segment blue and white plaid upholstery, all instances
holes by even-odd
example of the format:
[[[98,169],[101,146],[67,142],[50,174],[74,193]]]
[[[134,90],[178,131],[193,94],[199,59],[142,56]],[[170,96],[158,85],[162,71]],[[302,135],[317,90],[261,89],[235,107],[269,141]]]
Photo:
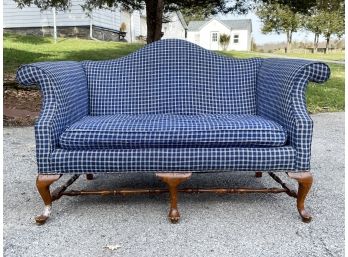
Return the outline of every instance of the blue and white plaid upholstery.
[[[149,45],[130,55],[116,60],[92,62],[49,62],[24,65],[17,71],[17,79],[20,84],[29,86],[35,84],[40,85],[44,98],[43,109],[35,128],[36,136],[38,169],[39,173],[56,173],[174,171],[190,171],[194,172],[243,170],[248,171],[290,170],[301,171],[309,169],[310,149],[313,123],[307,113],[304,94],[308,81],[322,82],[329,78],[330,70],[325,64],[299,60],[263,59],[236,60],[220,56],[183,40],[162,40]]]
[[[123,58],[107,61],[91,61],[83,62],[86,72],[90,97],[90,115],[111,115],[119,113],[126,114],[156,114],[160,113],[191,114],[203,113],[256,114],[256,107],[255,98],[257,74],[261,61],[260,59],[233,59],[220,56],[186,41],[168,39],[151,44],[138,51]]]
[[[58,148],[59,142],[59,138],[62,133],[67,127],[88,114],[88,97],[86,77],[81,63],[75,62],[43,62],[20,66],[17,72],[17,80],[20,84],[28,86],[35,85],[39,85],[43,94],[44,101],[40,116],[35,126],[36,146],[37,161],[39,172],[51,172],[50,159],[51,153]]]
[[[303,60],[279,59],[264,59],[258,75],[257,88],[257,110],[258,115],[271,119],[284,126],[289,133],[289,143],[296,151],[296,164],[295,166],[297,170],[306,170],[310,169],[310,162],[313,122],[308,114],[306,107],[306,101],[305,94],[307,85],[309,81],[321,83],[327,80],[330,75],[330,69],[326,64]]]
[[[189,172],[222,171],[287,171],[295,169],[295,150],[290,146],[284,146],[282,147],[271,147],[249,148],[238,147],[218,148],[159,148],[137,149],[92,150],[70,150],[59,149],[53,152],[51,156],[51,173],[76,173],[121,172],[165,172],[184,171]]]
[[[60,145],[62,149],[73,150],[118,149],[127,149],[177,147],[220,147],[243,146],[281,146],[285,144],[287,138],[287,134],[281,126],[275,122],[255,115],[213,114],[179,115],[174,114],[117,114],[113,115],[93,116],[86,116],[68,128],[63,133],[60,138]]]

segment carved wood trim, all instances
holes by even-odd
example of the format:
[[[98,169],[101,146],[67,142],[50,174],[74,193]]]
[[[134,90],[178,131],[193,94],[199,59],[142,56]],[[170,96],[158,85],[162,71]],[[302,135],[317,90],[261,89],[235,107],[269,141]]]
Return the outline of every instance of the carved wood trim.
[[[163,182],[167,184],[169,190],[170,198],[170,210],[168,216],[171,222],[175,223],[179,221],[180,216],[177,205],[177,200],[178,198],[177,193],[178,191],[177,186],[187,180],[191,177],[192,173],[156,173],[156,176],[162,180]]]
[[[49,189],[51,184],[58,180],[61,176],[62,175],[48,175],[40,174],[39,176],[38,174],[36,181],[36,185],[40,195],[43,200],[45,205],[43,213],[35,218],[37,224],[44,224],[50,215],[52,202],[53,200]]]
[[[121,196],[140,194],[151,194],[170,193],[170,210],[168,216],[171,222],[175,223],[179,220],[180,216],[178,209],[178,193],[206,193],[227,194],[258,193],[286,193],[290,196],[297,198],[297,208],[304,222],[309,222],[311,218],[310,214],[305,210],[304,203],[307,195],[313,182],[313,178],[310,172],[300,172],[296,173],[292,172],[287,173],[289,177],[296,180],[299,185],[298,193],[288,187],[278,176],[271,172],[268,173],[274,180],[282,186],[282,188],[186,188],[178,189],[179,185],[190,178],[193,173],[156,173],[157,177],[167,184],[168,189],[158,188],[137,188],[131,189],[124,188],[109,190],[111,189],[93,190],[74,190],[66,191],[70,185],[76,181],[80,175],[74,175],[64,184],[56,189],[51,194],[49,186],[61,177],[61,175],[38,175],[36,183],[39,192],[45,204],[44,213],[36,217],[37,224],[41,224],[45,223],[49,216],[52,202],[59,199],[64,195],[68,196],[91,195],[123,195]]]
[[[288,172],[287,174],[290,178],[295,179],[298,183],[297,205],[297,208],[300,215],[302,219],[302,221],[307,223],[311,221],[312,219],[310,213],[306,211],[305,206],[305,200],[310,190],[313,183],[313,178],[312,174],[308,171],[309,172]]]
[[[255,172],[255,177],[259,178],[262,177],[262,172]]]

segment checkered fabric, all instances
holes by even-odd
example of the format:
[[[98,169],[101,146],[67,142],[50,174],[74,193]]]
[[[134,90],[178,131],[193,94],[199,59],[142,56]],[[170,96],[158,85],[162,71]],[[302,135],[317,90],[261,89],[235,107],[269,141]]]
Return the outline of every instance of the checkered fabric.
[[[285,127],[289,133],[289,144],[295,148],[296,152],[296,162],[295,166],[296,170],[306,170],[310,169],[310,161],[313,123],[306,109],[306,100],[305,95],[306,87],[309,81],[320,83],[324,82],[330,77],[330,69],[326,64],[303,60],[279,59],[265,59],[262,64],[258,75],[257,88],[257,107],[258,115],[274,120]]]
[[[166,114],[140,114],[136,115],[124,114],[115,114],[117,115],[91,116],[86,116],[68,128],[60,137],[60,144],[61,148],[70,150],[111,149],[148,148],[189,147],[220,147],[243,146],[281,146],[285,144],[287,135],[282,126],[270,120],[254,115],[212,114],[180,115]]]
[[[21,66],[17,72],[17,79],[20,84],[29,86],[35,84],[40,85],[44,98],[43,109],[35,127],[39,173],[73,173],[157,171],[191,171],[195,172],[244,170],[254,171],[287,170],[301,171],[309,169],[310,150],[313,124],[306,110],[304,93],[308,81],[323,82],[329,77],[330,71],[325,64],[307,61],[284,59],[259,59],[239,60],[222,57],[182,40],[162,40],[147,46],[135,53],[117,60],[93,62],[52,62],[38,63]]]
[[[86,72],[90,96],[90,115],[111,115],[119,113],[126,114],[156,114],[160,113],[181,114],[214,113],[252,114],[256,113],[255,97],[257,72],[262,60],[258,59],[234,59],[223,57],[189,42],[181,40],[169,39],[155,42],[132,54],[116,60],[94,62],[88,61],[83,63]]]
[[[49,159],[51,154],[58,146],[61,133],[70,125],[88,114],[88,97],[86,77],[83,69],[81,63],[75,62],[43,62],[21,66],[18,70],[16,78],[19,83],[26,86],[39,85],[42,92],[44,100],[42,110],[39,118],[35,125],[36,149],[37,160],[39,172],[50,172],[51,168]]]
[[[236,148],[232,147],[226,148],[160,148],[138,149],[88,150],[76,150],[72,151],[61,149],[54,151],[51,156],[51,173],[75,173],[122,172],[165,172],[172,171],[181,172],[188,171],[193,172],[224,171],[286,171],[294,169],[295,157],[295,150],[289,146],[279,147],[245,148],[240,147]]]

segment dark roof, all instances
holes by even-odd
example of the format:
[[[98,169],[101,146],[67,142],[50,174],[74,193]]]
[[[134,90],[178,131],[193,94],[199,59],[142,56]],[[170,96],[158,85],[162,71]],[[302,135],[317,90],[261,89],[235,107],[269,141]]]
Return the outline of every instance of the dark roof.
[[[204,25],[208,22],[208,20],[206,21],[190,21],[188,25],[188,30],[191,31],[197,31]]]
[[[220,22],[230,29],[233,30],[248,30],[252,31],[252,23],[251,19],[240,19],[238,20],[217,20]],[[191,31],[196,31],[200,30],[203,26],[209,22],[211,20],[207,20],[203,21],[190,21],[188,25],[188,30]]]

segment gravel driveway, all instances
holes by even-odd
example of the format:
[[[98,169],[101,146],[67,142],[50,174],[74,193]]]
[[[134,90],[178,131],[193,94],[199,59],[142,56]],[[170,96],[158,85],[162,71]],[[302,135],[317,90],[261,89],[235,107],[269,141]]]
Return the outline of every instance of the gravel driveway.
[[[4,129],[4,255],[13,257],[66,256],[72,257],[79,256],[87,257],[118,256],[242,256],[250,257],[271,256],[295,257],[300,256],[344,256],[344,113],[312,115],[315,125],[312,154],[312,169],[315,181],[307,201],[308,210],[313,214],[313,222],[306,224],[301,222],[295,206],[295,200],[284,194],[257,194],[239,195],[189,194],[180,195],[179,206],[182,218],[179,224],[173,225],[167,221],[168,195],[147,196],[109,197],[92,196],[78,197],[64,197],[54,204],[52,216],[45,226],[37,226],[34,221],[34,216],[42,211],[43,204],[35,188],[36,169],[33,127]],[[270,187],[278,185],[267,175],[257,179],[250,173],[214,174],[194,175],[186,185],[198,186],[249,186]],[[72,188],[83,188],[156,186],[161,185],[152,174],[131,174],[124,176],[116,175],[98,176],[91,182],[82,177],[74,184]],[[292,186],[296,183],[283,176]]]

